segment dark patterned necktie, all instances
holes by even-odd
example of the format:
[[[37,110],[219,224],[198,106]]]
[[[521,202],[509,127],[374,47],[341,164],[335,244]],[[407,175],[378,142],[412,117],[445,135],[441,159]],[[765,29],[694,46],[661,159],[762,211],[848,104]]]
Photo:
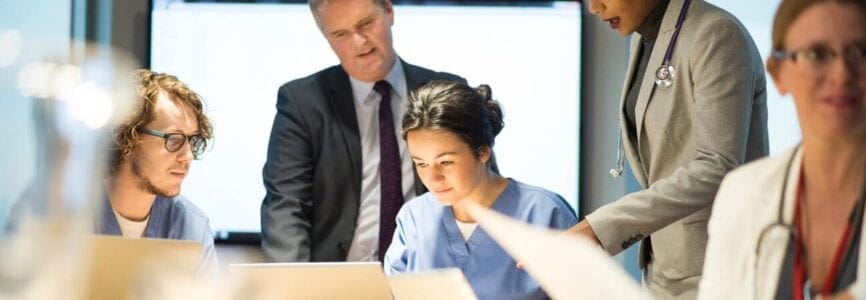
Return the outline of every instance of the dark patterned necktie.
[[[379,260],[383,261],[384,256],[391,242],[396,225],[396,216],[403,202],[400,158],[394,125],[394,120],[390,102],[391,98],[391,85],[386,81],[382,80],[375,83],[374,90],[381,95],[381,100],[378,113],[379,127],[380,177],[380,217],[378,255]]]

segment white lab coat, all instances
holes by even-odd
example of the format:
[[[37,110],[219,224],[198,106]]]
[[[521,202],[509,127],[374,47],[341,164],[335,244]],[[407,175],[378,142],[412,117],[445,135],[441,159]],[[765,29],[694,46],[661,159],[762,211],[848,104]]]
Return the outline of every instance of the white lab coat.
[[[709,239],[703,272],[704,276],[700,284],[698,299],[775,299],[781,268],[791,231],[780,225],[770,226],[779,221],[779,210],[784,178],[788,178],[784,193],[783,224],[791,224],[794,212],[795,195],[802,163],[802,150],[795,148],[778,155],[753,162],[731,172],[724,179],[717,194],[708,226]],[[866,266],[865,246],[860,248],[856,282],[847,290],[857,299],[866,299],[866,279],[864,273]],[[861,242],[866,231],[861,229]],[[760,253],[756,252],[760,238]],[[790,163],[790,172],[785,173]]]

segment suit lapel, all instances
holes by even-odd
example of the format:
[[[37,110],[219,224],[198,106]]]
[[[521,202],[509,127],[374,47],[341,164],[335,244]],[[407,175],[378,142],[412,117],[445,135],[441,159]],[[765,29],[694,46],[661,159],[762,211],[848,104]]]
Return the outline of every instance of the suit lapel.
[[[411,93],[416,89],[425,83],[425,81],[419,73],[418,68],[412,65],[407,63],[401,59],[401,61],[406,81],[407,89],[407,93],[406,97],[408,103],[408,98]],[[427,190],[421,181],[413,164],[413,174],[415,181],[415,189],[416,195],[420,195],[426,193]],[[403,116],[400,115],[401,121]]]
[[[340,66],[336,66],[327,76],[326,91],[328,100],[336,119],[340,125],[340,129],[343,135],[344,140],[352,165],[352,172],[355,178],[356,189],[360,192],[362,180],[362,154],[360,142],[360,136],[351,85],[348,76]],[[407,85],[407,90],[410,92],[417,88],[425,82],[417,67],[404,62],[402,62]],[[427,191],[417,174],[417,172],[413,172],[415,180],[416,194],[419,195]]]
[[[630,49],[629,62],[621,94],[619,114],[620,126],[620,133],[623,144],[624,152],[629,162],[637,162],[639,159],[637,153],[637,140],[632,140],[628,132],[627,124],[624,121],[626,117],[625,114],[626,99],[631,85],[632,80],[641,80],[634,78],[640,56],[638,52],[640,48],[640,35],[635,33],[631,40]],[[638,181],[642,186],[646,186],[646,179],[641,167],[634,164],[630,163],[630,168]]]
[[[425,83],[418,73],[418,68],[401,60],[403,67],[405,78],[406,76],[407,89],[409,93],[416,89]]]
[[[652,100],[652,96],[655,89],[655,73],[658,68],[663,63],[667,48],[672,38],[675,28],[679,12],[684,4],[684,0],[671,0],[666,10],[657,39],[652,50],[652,54],[648,62],[645,75],[641,84],[635,109],[637,141],[639,146],[641,142],[644,119],[648,104]],[[673,66],[678,69],[681,66]],[[669,101],[672,105],[674,101]]]
[[[341,130],[350,160],[352,164],[352,172],[355,179],[356,189],[361,191],[362,173],[361,164],[362,154],[360,142],[360,136],[351,85],[349,81],[349,78],[341,66],[336,66],[333,71],[328,74],[327,93],[327,97],[330,105]]]

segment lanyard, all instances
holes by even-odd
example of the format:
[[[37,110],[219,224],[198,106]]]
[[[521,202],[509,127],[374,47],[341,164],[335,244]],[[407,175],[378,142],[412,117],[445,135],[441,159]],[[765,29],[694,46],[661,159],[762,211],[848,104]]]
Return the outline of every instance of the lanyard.
[[[852,230],[854,226],[862,216],[865,198],[862,194],[854,208],[849,217],[841,239],[836,249],[835,254],[821,290],[821,295],[828,296],[832,294],[838,275],[841,263],[853,239]],[[802,236],[802,224],[800,221],[800,205],[804,201],[803,192],[798,184],[795,206],[794,219],[796,233],[794,236],[795,248],[794,250],[793,299],[801,300],[804,299],[804,287],[806,276],[806,271],[804,259],[804,250]],[[804,179],[801,173],[801,182]]]

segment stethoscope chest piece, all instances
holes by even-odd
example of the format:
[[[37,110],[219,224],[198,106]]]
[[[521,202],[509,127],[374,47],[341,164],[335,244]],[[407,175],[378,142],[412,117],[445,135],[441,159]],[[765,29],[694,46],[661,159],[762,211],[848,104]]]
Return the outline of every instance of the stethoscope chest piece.
[[[672,65],[664,64],[657,69],[655,75],[656,79],[655,84],[661,87],[667,87],[672,85],[675,74],[675,70]]]
[[[692,0],[685,0],[678,17],[675,27],[676,28],[667,47],[664,58],[660,67],[655,72],[655,85],[662,87],[668,87],[672,85],[675,77],[675,69],[672,64],[673,51],[681,29],[683,25],[689,7]],[[615,178],[619,177],[622,173],[624,165],[624,150],[622,138],[622,130],[620,129],[619,147],[617,153],[617,164],[615,168],[610,170],[610,175]]]
[[[655,71],[655,85],[662,87],[667,87],[671,86],[675,77],[675,70],[672,64],[673,51],[674,51],[676,43],[685,19],[691,0],[686,0],[680,11],[675,27],[676,28],[666,50],[663,62],[659,68]]]

